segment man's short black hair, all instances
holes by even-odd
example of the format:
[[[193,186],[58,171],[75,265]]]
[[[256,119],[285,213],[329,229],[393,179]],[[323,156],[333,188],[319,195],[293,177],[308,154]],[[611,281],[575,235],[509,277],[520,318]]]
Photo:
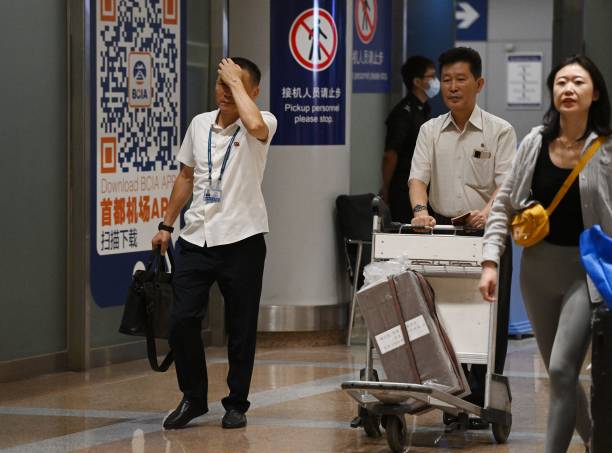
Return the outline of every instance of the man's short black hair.
[[[423,56],[416,55],[407,59],[401,68],[401,75],[404,83],[408,90],[412,90],[413,80],[415,78],[423,78],[428,69],[436,67],[433,61]]]
[[[233,62],[248,72],[253,83],[258,86],[260,82],[261,78],[261,72],[257,65],[252,61],[246,58],[242,57],[230,57]]]
[[[440,72],[442,72],[444,66],[460,62],[464,62],[469,64],[470,70],[476,79],[480,78],[482,75],[482,62],[479,53],[474,49],[466,47],[455,47],[444,52],[440,55],[438,60],[440,68]]]

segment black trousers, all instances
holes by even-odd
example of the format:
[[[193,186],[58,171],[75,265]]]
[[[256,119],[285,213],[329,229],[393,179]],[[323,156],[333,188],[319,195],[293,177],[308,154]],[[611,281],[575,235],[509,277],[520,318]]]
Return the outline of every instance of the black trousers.
[[[503,374],[507,352],[509,323],[510,305],[513,261],[512,260],[512,245],[510,236],[507,236],[505,250],[500,259],[497,313],[495,363],[494,373],[499,374]],[[482,407],[484,406],[486,377],[487,365],[472,365],[470,371],[466,374],[472,394],[465,398],[467,400]]]
[[[512,276],[512,244],[510,236],[507,236],[504,254],[500,258],[498,298],[497,310],[495,365],[494,373],[498,374],[503,374],[507,352]],[[474,365],[468,370],[467,366],[463,365],[464,371],[470,387],[471,393],[464,399],[480,406],[484,406],[486,381],[487,365]],[[439,225],[451,224],[450,219],[441,215],[434,213],[433,215]]]
[[[191,399],[202,398],[207,405],[208,382],[203,342],[201,336],[202,321],[208,310],[209,290],[216,281],[224,298],[226,324],[228,335],[228,351],[229,371],[227,377],[229,395],[222,400],[225,410],[235,409],[245,413],[249,407],[248,396],[254,361],[257,325],[266,248],[263,234],[258,234],[235,243],[213,247],[200,247],[179,238],[175,275],[173,281],[175,300],[172,312],[169,342],[174,354],[178,384],[185,397]]]
[[[389,206],[391,213],[392,221],[399,222],[406,224],[410,222],[413,216],[412,212],[407,184],[407,175],[403,183],[399,184],[394,181],[391,182],[389,193]]]

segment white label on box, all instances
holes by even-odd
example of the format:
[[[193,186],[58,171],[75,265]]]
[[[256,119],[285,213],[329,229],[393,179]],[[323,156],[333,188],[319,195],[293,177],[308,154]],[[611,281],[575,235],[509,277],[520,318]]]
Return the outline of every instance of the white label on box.
[[[405,341],[402,334],[401,326],[400,325],[374,336],[380,350],[381,354],[384,354],[395,349],[404,345]]]
[[[409,339],[411,342],[417,339],[430,333],[423,315],[420,315],[410,320],[405,323],[408,334]]]

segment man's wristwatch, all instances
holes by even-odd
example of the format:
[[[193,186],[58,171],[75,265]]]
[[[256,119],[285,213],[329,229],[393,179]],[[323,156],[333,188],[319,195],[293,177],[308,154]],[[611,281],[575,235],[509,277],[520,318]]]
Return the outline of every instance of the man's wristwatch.
[[[174,229],[174,227],[166,225],[162,222],[160,222],[158,226],[158,230],[162,231],[160,230],[166,231],[170,233],[173,233]]]
[[[413,208],[413,213],[415,214],[418,212],[422,211],[427,210],[427,206],[419,204],[416,204]]]

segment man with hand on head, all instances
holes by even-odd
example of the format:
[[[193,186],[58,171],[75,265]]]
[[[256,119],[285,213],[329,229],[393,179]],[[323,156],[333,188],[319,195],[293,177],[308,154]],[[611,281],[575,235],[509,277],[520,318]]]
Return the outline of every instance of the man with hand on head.
[[[174,184],[166,214],[152,242],[153,247],[160,247],[164,254],[169,245],[174,224],[184,206],[192,198],[191,204],[185,215],[185,225],[180,234],[173,283],[175,299],[172,309],[169,342],[174,354],[178,384],[183,396],[177,408],[164,419],[164,429],[182,428],[190,421],[208,411],[208,381],[201,331],[202,320],[207,311],[210,286],[216,281],[224,298],[228,341],[229,372],[227,379],[230,394],[221,400],[226,412],[222,420],[222,428],[239,428],[246,425],[246,412],[249,406],[248,396],[254,361],[256,333],[266,247],[263,235],[268,232],[267,214],[261,187],[269,147],[277,126],[277,120],[270,112],[260,111],[255,102],[259,93],[260,69],[247,58],[223,58],[218,67],[218,76],[215,87],[215,98],[218,109],[195,116],[188,129],[178,154],[181,170]]]
[[[441,77],[441,91],[444,102],[450,111],[429,121],[422,126],[418,137],[412,162],[409,180],[409,194],[414,216],[410,223],[417,226],[432,227],[438,224],[451,225],[453,218],[459,217],[467,229],[483,231],[493,202],[499,188],[510,169],[516,148],[516,133],[509,123],[479,108],[476,102],[478,94],[484,86],[480,54],[471,48],[459,47],[444,52],[439,58]],[[495,364],[495,374],[503,373],[507,346],[512,260],[512,249],[510,244],[501,260]],[[466,399],[483,407],[486,372],[486,365],[472,365],[468,378],[472,392]],[[478,419],[469,421],[473,428],[485,428],[486,424]]]

